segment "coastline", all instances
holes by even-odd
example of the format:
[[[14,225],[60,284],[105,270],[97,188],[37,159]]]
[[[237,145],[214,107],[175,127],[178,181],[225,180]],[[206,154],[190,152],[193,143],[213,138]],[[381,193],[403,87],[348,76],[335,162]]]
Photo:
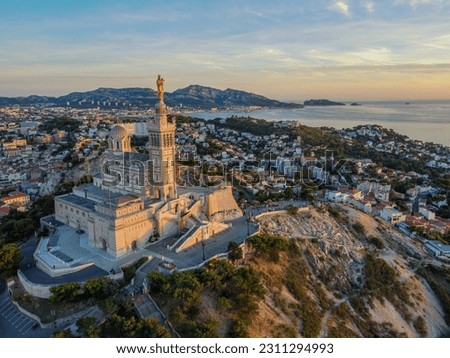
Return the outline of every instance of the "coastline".
[[[195,112],[189,113],[190,116],[207,119],[218,118],[226,118],[232,115],[264,119],[269,121],[296,120],[308,126],[315,127],[327,126],[338,129],[347,128],[367,124],[377,124],[405,135],[411,139],[440,144],[450,147],[450,101],[422,101],[412,102],[408,105],[403,102],[358,102],[362,106],[351,106],[349,102],[345,102],[347,106],[307,106],[297,109],[261,109],[249,111],[233,111]]]

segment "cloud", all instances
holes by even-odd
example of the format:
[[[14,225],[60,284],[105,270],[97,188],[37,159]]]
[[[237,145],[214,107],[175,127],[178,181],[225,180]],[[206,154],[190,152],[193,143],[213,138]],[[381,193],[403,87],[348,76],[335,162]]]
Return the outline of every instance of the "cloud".
[[[368,13],[373,13],[375,10],[375,4],[371,1],[369,1],[364,4],[364,5]]]
[[[349,6],[347,2],[342,0],[335,0],[330,8],[337,11],[345,15],[346,16],[350,17],[351,15]]]
[[[392,53],[391,50],[385,47],[381,47],[377,48],[363,48],[352,51],[345,52],[329,50],[321,50],[315,49],[311,50],[306,54],[313,65],[334,66],[338,67],[345,66],[354,66],[393,65],[397,63],[396,58]]]
[[[416,9],[418,5],[425,5],[429,4],[434,5],[439,5],[443,3],[443,1],[441,0],[396,0],[394,4],[408,4],[411,8]]]
[[[374,48],[364,49],[360,51],[350,54],[355,57],[355,63],[372,64],[393,64],[393,59],[392,52],[388,49],[384,47],[380,48]]]

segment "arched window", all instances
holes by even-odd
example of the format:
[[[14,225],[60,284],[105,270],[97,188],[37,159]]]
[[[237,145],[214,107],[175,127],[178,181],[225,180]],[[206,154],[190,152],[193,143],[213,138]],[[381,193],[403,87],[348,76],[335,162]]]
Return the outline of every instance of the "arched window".
[[[102,164],[102,169],[104,173],[109,175],[110,173],[110,169],[109,167],[111,163],[105,158]]]
[[[120,148],[120,142],[118,139],[116,142],[116,149],[119,150]]]

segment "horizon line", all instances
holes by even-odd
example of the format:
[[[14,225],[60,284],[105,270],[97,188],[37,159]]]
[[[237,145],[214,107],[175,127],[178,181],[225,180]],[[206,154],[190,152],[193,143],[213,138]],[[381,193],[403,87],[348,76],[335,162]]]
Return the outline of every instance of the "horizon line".
[[[200,84],[192,84],[169,91],[165,91],[168,93],[172,93],[178,90],[193,86],[197,86],[215,89],[222,91],[228,90],[229,89],[254,94],[268,98],[268,99],[283,102],[288,102],[297,104],[301,104],[305,101],[313,99],[324,99],[343,102],[378,102],[441,102],[450,101],[450,98],[437,98],[433,99],[413,98],[403,98],[393,99],[383,98],[385,99],[375,98],[356,99],[346,98],[342,99],[326,96],[305,96],[303,100],[290,98],[280,99],[274,98],[255,92],[228,87],[224,89]],[[156,92],[156,90],[151,87],[133,86],[118,87],[102,86],[95,88],[81,90],[67,91],[62,94],[53,95],[49,94],[41,94],[34,92],[26,94],[16,95],[4,95],[0,94],[0,97],[7,98],[25,98],[33,96],[48,97],[58,98],[73,93],[82,93],[94,91],[101,89],[112,89],[116,90],[136,88],[143,89],[148,89]]]

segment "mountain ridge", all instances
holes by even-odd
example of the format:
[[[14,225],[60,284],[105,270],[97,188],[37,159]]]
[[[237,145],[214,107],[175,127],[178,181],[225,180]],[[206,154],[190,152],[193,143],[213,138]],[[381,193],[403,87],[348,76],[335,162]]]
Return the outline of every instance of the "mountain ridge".
[[[158,101],[156,91],[150,88],[134,87],[119,88],[105,87],[100,87],[93,90],[78,92],[71,92],[65,95],[57,97],[36,95],[13,97],[0,97],[0,106],[17,105],[36,105],[82,107],[125,107],[129,106],[136,107],[147,107],[152,106]],[[253,93],[229,88],[222,90],[210,87],[198,85],[189,85],[189,86],[170,92],[165,92],[165,102],[168,106],[201,109],[221,108],[247,106],[278,108],[299,108],[304,107],[300,104],[283,102],[275,100]]]

